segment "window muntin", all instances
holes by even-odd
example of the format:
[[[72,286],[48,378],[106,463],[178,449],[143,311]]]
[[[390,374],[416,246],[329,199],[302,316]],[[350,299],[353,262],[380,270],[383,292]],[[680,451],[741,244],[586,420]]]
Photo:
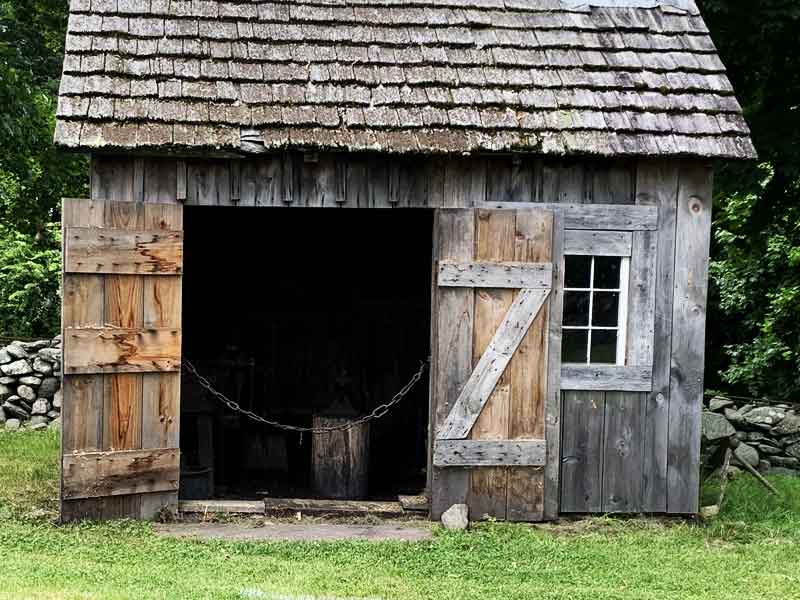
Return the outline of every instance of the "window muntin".
[[[562,323],[562,363],[625,365],[627,302],[627,290],[629,259],[625,257],[611,256],[567,255],[565,259],[564,309]]]

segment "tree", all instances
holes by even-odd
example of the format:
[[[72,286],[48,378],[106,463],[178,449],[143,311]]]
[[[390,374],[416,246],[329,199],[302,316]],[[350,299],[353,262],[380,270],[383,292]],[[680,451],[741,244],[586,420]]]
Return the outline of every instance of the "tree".
[[[0,332],[19,335],[53,335],[58,328],[59,300],[56,294],[60,261],[58,231],[52,224],[60,220],[60,201],[62,197],[86,195],[86,158],[65,153],[52,145],[58,84],[63,56],[68,3],[57,0],[0,0],[0,107],[0,185],[0,253],[2,257],[0,276]]]
[[[794,0],[762,0],[744,3],[733,0],[702,0],[701,8],[752,130],[753,139],[760,156],[758,163],[729,163],[718,170],[711,271],[712,277],[708,342],[709,384],[729,386],[736,392],[783,400],[800,398],[800,75],[795,59],[800,19],[800,4]]]

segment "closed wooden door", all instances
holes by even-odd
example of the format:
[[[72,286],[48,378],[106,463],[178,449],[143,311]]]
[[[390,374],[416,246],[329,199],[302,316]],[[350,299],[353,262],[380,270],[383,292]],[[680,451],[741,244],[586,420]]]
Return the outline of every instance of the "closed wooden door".
[[[176,508],[179,479],[179,410],[181,343],[181,278],[183,254],[182,205],[67,199],[63,207],[63,364],[64,382],[61,507],[63,521],[84,518],[153,518],[160,510]]]
[[[468,503],[472,520],[488,517],[522,521],[535,521],[558,516],[558,366],[560,307],[554,284],[560,266],[558,215],[551,210],[526,208],[513,210],[440,210],[436,220],[436,290],[434,295],[432,391],[433,398],[432,517],[436,518],[453,503]]]

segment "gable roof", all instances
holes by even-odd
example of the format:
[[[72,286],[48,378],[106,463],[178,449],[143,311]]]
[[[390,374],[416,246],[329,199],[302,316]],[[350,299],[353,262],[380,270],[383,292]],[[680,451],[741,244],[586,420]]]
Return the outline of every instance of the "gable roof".
[[[78,149],[123,148],[148,150],[211,149],[251,152],[290,147],[444,153],[519,151],[555,154],[634,155],[680,155],[747,158],[755,156],[748,128],[702,18],[692,0],[274,0],[270,2],[206,0],[72,0],[55,138],[57,144]]]

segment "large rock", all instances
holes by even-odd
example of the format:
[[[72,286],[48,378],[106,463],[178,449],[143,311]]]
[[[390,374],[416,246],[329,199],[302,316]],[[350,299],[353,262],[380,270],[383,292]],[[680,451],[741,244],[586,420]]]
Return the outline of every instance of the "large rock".
[[[10,418],[5,423],[5,428],[12,431],[20,429],[21,425],[21,420],[14,418]]]
[[[40,385],[38,393],[40,397],[48,398],[52,398],[59,389],[60,387],[60,380],[55,377],[48,377],[43,380],[41,385]]]
[[[789,457],[771,456],[767,458],[773,466],[777,466],[787,468],[797,469],[800,465],[800,460],[794,457]]]
[[[32,369],[30,364],[26,359],[21,359],[4,365],[0,365],[0,370],[4,375],[24,376],[32,373]]]
[[[62,408],[63,398],[63,392],[60,388],[53,397],[52,403],[53,407],[58,409]]]
[[[721,396],[714,396],[709,402],[709,410],[716,412],[722,412],[726,408],[734,406],[734,402],[728,399]]]
[[[18,381],[16,377],[2,375],[4,376],[0,376],[0,384],[5,385],[15,385]]]
[[[793,458],[800,459],[800,442],[793,444],[788,446],[784,449],[786,453]]]
[[[60,362],[61,358],[61,350],[56,348],[47,348],[40,350],[37,354],[38,357],[52,363]]]
[[[1,425],[6,422],[6,417],[4,409],[0,405],[0,425]]]
[[[11,401],[8,400],[3,403],[2,407],[4,410],[7,416],[17,418],[24,420],[28,419],[30,415],[25,409],[17,405]],[[16,396],[11,398],[17,398]]]
[[[30,424],[31,428],[35,429],[39,429],[46,428],[50,420],[46,416],[42,415],[35,415],[31,417]]]
[[[799,433],[781,437],[778,442],[784,447],[789,446],[798,442],[800,442],[800,433]]]
[[[783,450],[774,446],[766,444],[760,443],[755,445],[760,454],[771,455],[779,455],[783,453]]]
[[[724,416],[707,411],[702,412],[702,438],[707,441],[713,441],[726,438],[732,436],[737,432]]]
[[[23,377],[19,378],[19,383],[33,387],[37,387],[41,385],[42,379],[41,377],[34,375],[28,375]]]
[[[780,423],[770,431],[775,435],[782,436],[787,435],[791,435],[800,433],[800,416],[792,412],[788,412]]]
[[[740,462],[748,464],[753,467],[757,467],[759,463],[760,459],[758,451],[753,447],[746,443],[741,443],[734,451],[734,457]]]
[[[744,416],[739,411],[729,408],[725,408],[723,412],[725,417],[728,421],[734,425],[742,425],[744,422]]]
[[[44,375],[48,375],[52,374],[53,370],[53,365],[49,362],[38,357],[36,357],[33,362],[32,366],[35,371]]]
[[[49,410],[49,404],[47,400],[39,398],[35,401],[32,406],[31,415],[46,415]]]
[[[20,342],[15,342],[10,345],[6,347],[6,352],[12,357],[18,359],[28,358],[29,354],[24,348]]]
[[[27,401],[33,402],[37,398],[37,394],[35,390],[31,387],[26,385],[19,385],[17,388],[17,395],[23,399]]]
[[[779,408],[768,406],[761,406],[751,410],[744,415],[744,419],[747,424],[756,427],[764,429],[770,429],[782,421],[786,415],[785,410]]]
[[[4,401],[5,400],[9,397],[13,395],[13,391],[10,387],[6,386],[8,385],[0,384],[0,401]]]
[[[60,412],[57,410],[52,410],[52,409],[47,412],[47,416],[51,419],[54,419],[60,417]]]
[[[36,352],[51,345],[49,340],[38,340],[36,341],[18,343],[22,348],[29,352]]]
[[[442,514],[441,521],[443,526],[449,530],[465,530],[469,527],[468,508],[466,504],[454,504]]]
[[[9,363],[13,361],[13,359],[9,353],[7,352],[5,348],[0,348],[0,365],[8,364]]]

